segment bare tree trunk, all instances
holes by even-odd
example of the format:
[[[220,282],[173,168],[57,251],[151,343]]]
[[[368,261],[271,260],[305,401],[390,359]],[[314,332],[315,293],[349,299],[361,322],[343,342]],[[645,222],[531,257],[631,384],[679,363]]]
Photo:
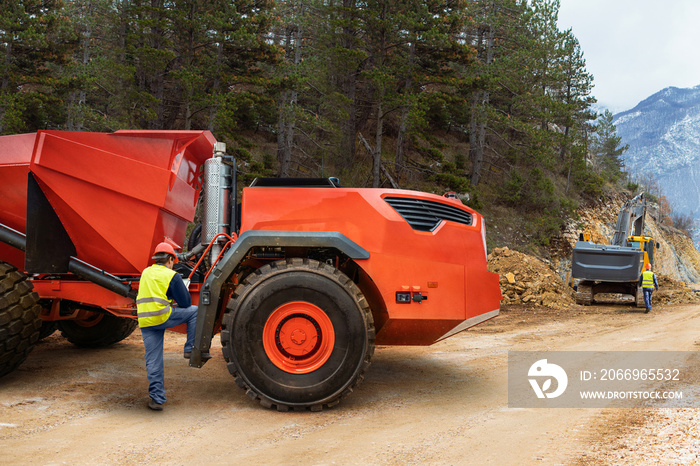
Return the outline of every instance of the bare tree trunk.
[[[280,169],[279,173],[280,177],[289,177],[291,173],[292,159],[294,143],[296,115],[294,111],[298,101],[298,91],[295,89],[281,93],[279,105],[278,130],[278,148],[277,152]],[[301,62],[301,28],[297,25],[287,30],[285,37],[285,50],[293,49],[293,64],[296,68]]]
[[[212,94],[216,96],[221,88],[221,80],[219,71],[223,62],[223,40],[219,40],[217,49],[217,53],[216,66],[215,64],[216,71],[214,75],[214,80],[212,84]],[[214,132],[215,130],[215,123],[219,105],[216,101],[210,109],[209,113],[208,130]]]
[[[196,6],[195,2],[191,2],[188,14],[188,22],[189,28],[187,32],[187,37],[188,41],[187,48],[186,66],[191,69],[194,64],[195,46],[195,30],[192,25],[196,15]],[[185,130],[192,130],[192,122],[193,110],[192,110],[194,95],[194,87],[190,82],[187,93],[184,112],[185,114]]]
[[[469,152],[472,165],[472,171],[470,181],[471,186],[476,186],[480,182],[484,157],[484,150],[486,142],[487,110],[490,99],[490,93],[487,89],[480,91],[476,91],[472,96],[472,112],[470,124],[470,148]],[[495,33],[495,29],[491,23],[485,29],[479,32],[478,43],[478,48],[485,47],[485,63],[488,68],[493,61],[493,52]],[[495,7],[491,4],[492,11]]]
[[[289,103],[291,112],[287,116],[289,120],[286,125],[286,135],[284,139],[285,144],[284,147],[284,155],[283,160],[284,162],[281,166],[280,172],[281,176],[290,176],[291,172],[292,159],[294,143],[295,129],[295,121],[296,117],[294,114],[294,109],[297,103],[298,93],[295,89],[290,92],[290,99]]]
[[[373,154],[373,182],[372,187],[377,188],[381,186],[381,154],[382,148],[383,126],[384,117],[383,116],[383,108],[382,101],[384,92],[380,92],[379,101],[377,105],[377,118],[376,129],[375,146]]]
[[[347,117],[341,126],[341,141],[340,148],[341,152],[338,159],[340,166],[347,168],[351,166],[355,159],[356,155],[356,144],[357,132],[356,115],[357,111],[356,92],[357,70],[354,66],[353,68],[347,70],[343,76],[341,90],[348,103],[345,109],[347,113]],[[349,25],[343,27],[341,42],[342,47],[349,50],[355,47],[353,42],[355,32],[354,28],[350,25],[356,6],[356,0],[343,0],[343,10]]]
[[[166,109],[165,106],[165,81],[166,69],[160,69],[158,70],[143,70],[144,74],[144,89],[154,96],[157,102],[156,111],[156,119],[149,121],[149,129],[161,130],[165,128]],[[161,51],[163,47],[163,42],[162,40],[164,32],[160,26],[153,26],[151,38],[149,45],[156,51]],[[153,19],[161,19],[163,4],[163,0],[150,0],[152,11]],[[150,79],[146,74],[150,74]],[[158,24],[157,20],[154,24]]]
[[[383,110],[384,106],[384,99],[386,95],[386,88],[384,82],[380,82],[377,91],[377,108],[376,113],[377,117],[375,132],[375,146],[373,156],[373,187],[378,188],[381,184],[381,174],[382,162],[381,158],[382,152],[383,134],[384,114]],[[379,46],[377,52],[377,67],[383,71],[387,49],[387,35],[386,30],[382,27],[380,31],[380,35]],[[387,13],[387,4],[384,2],[380,17],[382,21],[386,19]]]
[[[289,177],[291,173],[292,157],[295,124],[293,115],[289,115],[292,106],[296,103],[297,95],[297,91],[286,91],[282,93],[280,100],[280,114],[278,120],[278,133],[277,138],[278,148],[277,152],[280,165],[279,177]]]
[[[285,104],[288,98],[288,92],[285,91],[280,94],[280,100],[278,106],[279,113],[277,129],[277,157],[280,164],[280,168],[279,177],[289,177],[289,162],[286,156],[286,150],[287,145],[285,141],[287,134],[286,127],[285,108]]]
[[[397,180],[400,180],[405,164],[404,156],[405,152],[405,134],[407,130],[407,123],[409,111],[408,106],[403,106],[401,112],[400,121],[396,144],[397,144],[395,156],[395,168]]]
[[[0,96],[4,96],[4,98],[8,98],[9,79],[11,59],[12,59],[12,47],[13,43],[10,39],[6,44],[6,50],[4,62],[4,72],[2,76],[2,80],[0,83]],[[3,132],[4,128],[3,122],[5,114],[7,110],[7,103],[4,103],[0,108],[0,134]]]
[[[10,39],[6,44],[6,50],[4,64],[4,72],[2,76],[2,80],[0,86],[0,91],[6,91],[9,86],[9,72],[12,56],[12,48],[13,44]]]
[[[404,155],[405,149],[405,134],[407,130],[407,122],[410,110],[408,106],[404,105],[401,109],[400,123],[397,138],[397,144],[395,158],[397,181],[400,181],[402,172],[405,165]],[[415,55],[415,39],[410,43],[409,66],[408,75],[405,81],[405,91],[408,95],[412,92],[413,82],[412,72]]]
[[[347,167],[351,166],[356,156],[356,148],[355,144],[356,134],[356,114],[357,110],[356,103],[356,79],[355,72],[353,71],[346,75],[342,87],[344,96],[347,98],[349,103],[346,108],[347,113],[347,117],[342,125],[342,134],[340,159],[341,165]]]
[[[84,107],[87,100],[87,93],[83,88],[77,91],[71,92],[69,96],[68,115],[66,123],[66,128],[70,131],[82,131],[84,127],[85,112]],[[81,34],[80,40],[80,44],[82,55],[80,62],[83,68],[87,67],[91,58],[90,45],[92,37],[93,25],[92,23],[95,13],[92,2],[88,1],[84,6],[84,11],[81,11],[80,16],[82,17],[84,30]]]
[[[483,112],[483,101],[486,97],[484,91],[477,91],[472,94],[472,108],[470,122],[469,145],[469,156],[472,163],[472,171],[470,180],[471,186],[477,186],[480,180],[483,162],[484,146],[485,124]]]

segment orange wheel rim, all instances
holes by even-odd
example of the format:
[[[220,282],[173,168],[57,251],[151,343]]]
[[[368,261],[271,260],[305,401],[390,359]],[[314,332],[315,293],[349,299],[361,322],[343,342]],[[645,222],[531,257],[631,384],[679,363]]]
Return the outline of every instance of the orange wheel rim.
[[[76,317],[73,321],[78,325],[82,327],[92,327],[98,324],[102,320],[103,316],[102,314],[81,309],[78,312]]]
[[[283,305],[274,310],[267,320],[263,330],[263,344],[266,354],[274,365],[288,373],[303,374],[312,372],[322,366],[329,358],[334,348],[335,338],[334,328],[328,316],[322,309],[308,302],[291,302]]]

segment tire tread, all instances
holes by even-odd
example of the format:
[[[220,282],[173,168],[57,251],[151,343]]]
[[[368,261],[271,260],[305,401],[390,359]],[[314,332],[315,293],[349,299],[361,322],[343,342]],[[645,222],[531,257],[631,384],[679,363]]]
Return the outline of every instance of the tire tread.
[[[0,338],[0,377],[14,371],[27,357],[34,347],[39,338],[39,331],[42,322],[40,318],[41,307],[38,303],[39,297],[25,275],[12,265],[0,261]]]

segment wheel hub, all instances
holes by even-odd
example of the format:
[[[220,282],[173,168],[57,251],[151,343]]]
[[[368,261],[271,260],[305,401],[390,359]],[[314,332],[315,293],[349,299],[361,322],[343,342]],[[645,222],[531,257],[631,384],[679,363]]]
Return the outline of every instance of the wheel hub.
[[[294,344],[299,345],[303,344],[306,340],[306,335],[304,331],[300,329],[295,329],[292,333],[290,337],[291,340]]]
[[[322,366],[329,358],[334,348],[335,336],[333,326],[327,314],[319,307],[311,303],[298,301],[284,304],[273,311],[267,320],[263,332],[263,344],[267,355],[273,364],[286,372],[300,374],[312,372]]]

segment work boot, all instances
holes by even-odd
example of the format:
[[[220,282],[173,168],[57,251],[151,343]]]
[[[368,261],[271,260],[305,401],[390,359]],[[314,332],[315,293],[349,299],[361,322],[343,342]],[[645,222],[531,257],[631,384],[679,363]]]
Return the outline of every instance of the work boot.
[[[201,356],[202,361],[206,361],[207,360],[212,359],[212,357],[210,353],[203,353]],[[184,352],[184,358],[186,359],[190,359],[191,355],[191,352]]]
[[[645,313],[649,313],[651,309],[652,308],[646,308]]]
[[[155,400],[151,399],[150,400],[148,404],[148,408],[155,411],[162,411],[163,409],[163,405],[154,401]]]

